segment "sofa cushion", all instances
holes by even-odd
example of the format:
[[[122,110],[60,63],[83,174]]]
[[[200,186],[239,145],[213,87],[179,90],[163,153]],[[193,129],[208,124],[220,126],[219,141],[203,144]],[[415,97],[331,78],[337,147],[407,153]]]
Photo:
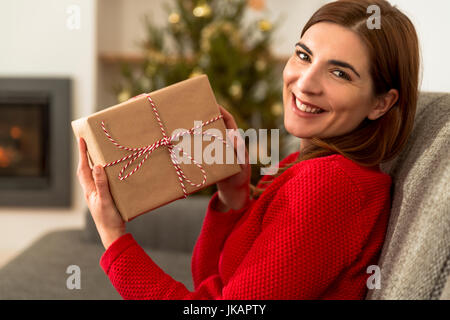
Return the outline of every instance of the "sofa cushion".
[[[449,261],[450,255],[450,184],[450,94],[440,93],[422,93],[420,97],[413,131],[406,147],[397,158],[381,166],[382,170],[391,175],[393,179],[391,216],[384,245],[379,263],[381,270],[381,288],[370,290],[366,299],[440,299],[450,287],[444,290],[450,269]]]
[[[192,195],[185,199],[181,199],[137,217],[126,224],[126,230],[131,233],[136,240],[141,246],[161,250],[180,251],[188,253],[192,253],[195,243],[200,232],[210,198],[209,196]],[[85,237],[93,241],[99,241],[100,239],[89,210],[87,210],[86,216]]]
[[[82,230],[62,230],[48,233],[36,241],[17,257],[0,269],[0,300],[21,299],[43,299],[47,300],[60,299],[64,300],[69,299],[122,299],[116,291],[99,265],[99,261],[104,249],[100,242],[87,240]],[[190,291],[193,287],[190,269],[191,254],[180,252],[155,250],[145,247],[145,251],[172,277],[186,285]],[[77,265],[80,269],[81,289],[67,289],[66,281],[73,273],[66,273],[67,268],[71,265]]]

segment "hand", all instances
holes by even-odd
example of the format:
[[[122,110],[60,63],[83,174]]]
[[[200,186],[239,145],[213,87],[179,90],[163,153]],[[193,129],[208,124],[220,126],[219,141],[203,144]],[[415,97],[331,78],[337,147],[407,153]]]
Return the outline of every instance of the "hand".
[[[242,147],[245,151],[245,159],[241,159],[239,161],[242,171],[217,183],[219,203],[216,209],[221,212],[225,212],[231,209],[238,210],[245,206],[250,200],[250,189],[251,167],[249,163],[249,156],[243,140],[238,134],[234,139],[233,144],[238,156],[240,154],[236,151]],[[238,129],[237,125],[232,115],[225,109],[221,106],[219,106],[220,111],[222,114],[227,129]]]
[[[121,217],[113,201],[109,188],[107,177],[103,167],[98,165],[91,170],[88,163],[86,148],[86,144],[83,138],[78,139],[79,155],[79,163],[77,171],[77,175],[80,183],[83,189],[86,201],[103,244],[106,249],[117,239],[125,233],[125,223]]]

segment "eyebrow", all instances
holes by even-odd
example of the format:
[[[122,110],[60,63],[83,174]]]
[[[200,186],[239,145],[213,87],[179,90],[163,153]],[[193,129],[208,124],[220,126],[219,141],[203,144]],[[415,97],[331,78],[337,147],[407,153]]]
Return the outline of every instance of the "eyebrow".
[[[350,69],[360,78],[361,78],[360,74],[349,64],[345,62],[336,60],[329,60],[328,62],[331,64],[339,66]]]
[[[347,68],[351,70],[360,78],[362,77],[360,75],[351,64],[341,61],[332,59],[328,61],[329,64],[336,65],[342,67]],[[300,42],[296,43],[296,46],[300,46],[302,48],[309,54],[312,56],[313,56],[313,54],[311,50],[304,44]]]
[[[300,46],[301,47],[308,53],[312,56],[313,56],[313,54],[311,50],[304,44],[300,42],[296,43],[296,46]]]

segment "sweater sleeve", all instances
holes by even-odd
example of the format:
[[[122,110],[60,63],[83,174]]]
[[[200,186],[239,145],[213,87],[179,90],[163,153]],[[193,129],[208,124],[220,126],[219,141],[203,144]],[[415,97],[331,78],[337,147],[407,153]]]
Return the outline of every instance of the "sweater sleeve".
[[[303,166],[296,175],[284,184],[268,207],[262,222],[261,232],[254,242],[230,279],[223,280],[217,272],[217,256],[214,257],[214,265],[198,266],[210,269],[197,277],[203,281],[197,283],[194,291],[190,292],[185,286],[164,273],[134,240],[130,234],[123,236],[110,246],[101,259],[101,265],[116,289],[125,299],[318,299],[338,278],[359,252],[360,248],[358,244],[360,232],[356,217],[361,209],[361,198],[358,190],[349,177],[328,162],[325,167],[317,165]],[[230,230],[223,229],[221,238]],[[223,238],[214,245],[222,245]],[[203,249],[198,248],[197,254]],[[210,250],[204,249],[205,254]]]
[[[109,277],[112,283],[121,296],[126,299],[179,299],[183,298],[190,299],[214,299],[220,296],[220,281],[218,277],[218,265],[222,246],[237,220],[253,205],[254,199],[240,210],[230,210],[226,212],[219,212],[215,210],[218,197],[217,191],[212,197],[208,205],[205,219],[198,239],[194,248],[192,259],[192,270],[194,287],[199,292],[189,293],[183,284],[174,280],[155,264],[134,239],[131,234],[127,234],[118,239],[106,250],[101,259],[100,264],[104,271]],[[209,278],[204,284],[210,284],[199,288],[199,284]],[[129,283],[137,283],[136,288],[131,288]],[[143,288],[153,288],[153,290],[147,290]]]

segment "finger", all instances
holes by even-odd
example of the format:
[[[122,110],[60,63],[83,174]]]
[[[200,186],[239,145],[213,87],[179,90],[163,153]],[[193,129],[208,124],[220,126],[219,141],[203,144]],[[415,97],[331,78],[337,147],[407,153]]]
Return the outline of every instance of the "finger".
[[[95,184],[92,175],[92,171],[89,166],[87,156],[87,149],[86,144],[83,138],[79,138],[78,142],[79,154],[78,176],[82,187],[85,193],[85,194],[89,194],[95,191]]]
[[[240,134],[237,130],[232,129],[228,131],[228,139],[231,140],[233,146],[237,157],[238,164],[240,164],[242,168],[246,168],[244,167],[249,164],[249,156],[245,143]]]
[[[111,201],[112,199],[110,192],[109,187],[107,176],[105,171],[103,167],[99,165],[98,165],[94,167],[93,172],[94,180],[97,193],[102,201]]]
[[[223,116],[223,118],[227,128],[232,129],[238,129],[238,127],[231,113],[230,113],[223,107],[219,105],[219,109]]]
[[[249,154],[245,144],[245,142],[239,134],[236,139],[238,139],[237,140],[236,144],[238,149],[242,150],[243,148],[244,152],[244,159],[243,163],[241,160],[241,166],[244,170],[245,168],[245,167],[249,165]]]

